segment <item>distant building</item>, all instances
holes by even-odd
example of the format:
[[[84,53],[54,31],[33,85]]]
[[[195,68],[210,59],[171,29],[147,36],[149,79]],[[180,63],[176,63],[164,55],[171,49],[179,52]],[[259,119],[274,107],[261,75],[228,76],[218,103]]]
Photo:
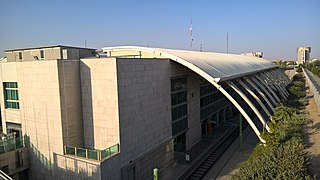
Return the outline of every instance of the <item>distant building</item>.
[[[14,175],[18,171],[10,170],[10,164],[0,159],[0,168],[11,176],[21,176],[14,179],[47,179],[80,179],[145,180],[152,179],[153,168],[158,168],[160,173],[166,173],[165,168],[176,162],[186,164],[207,152],[209,146],[199,146],[198,142],[205,142],[210,145],[219,140],[221,142],[232,133],[238,132],[240,114],[253,130],[259,139],[264,142],[259,133],[270,130],[266,123],[270,118],[277,104],[288,97],[286,86],[290,81],[278,67],[269,61],[261,58],[254,58],[241,55],[139,47],[114,47],[102,48],[102,55],[97,55],[94,49],[79,48],[64,46],[50,46],[37,48],[6,50],[7,62],[0,63],[0,104],[3,132],[16,134],[17,139],[23,137],[25,141],[23,151],[15,149],[10,154],[12,169],[23,170],[22,175]],[[1,152],[4,158],[9,156]]]
[[[263,56],[263,52],[253,52],[251,53],[243,53],[240,55],[250,56],[262,58]]]
[[[303,64],[310,60],[311,47],[301,47],[297,49],[297,64]]]

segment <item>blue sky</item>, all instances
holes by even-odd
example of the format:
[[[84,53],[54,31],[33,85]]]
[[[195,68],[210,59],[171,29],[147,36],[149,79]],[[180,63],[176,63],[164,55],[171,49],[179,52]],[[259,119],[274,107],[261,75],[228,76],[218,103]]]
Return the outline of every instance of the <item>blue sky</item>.
[[[296,48],[302,46],[312,46],[311,57],[320,58],[320,0],[270,0],[260,1],[232,0],[228,1],[214,0],[172,1],[174,0],[142,1],[135,0],[129,1],[120,0],[114,1],[104,1],[92,0],[88,1],[72,0],[65,1],[59,0],[50,1],[30,0],[0,0],[0,56],[3,56],[3,51],[8,49],[60,44],[64,45],[83,46],[86,39],[88,47],[99,48],[107,46],[126,45],[133,45],[182,49],[190,49],[189,25],[191,16],[193,21],[193,50],[199,50],[202,43],[203,51],[226,52],[226,34],[229,33],[229,53],[237,53],[259,51],[263,51],[266,59],[296,59]]]

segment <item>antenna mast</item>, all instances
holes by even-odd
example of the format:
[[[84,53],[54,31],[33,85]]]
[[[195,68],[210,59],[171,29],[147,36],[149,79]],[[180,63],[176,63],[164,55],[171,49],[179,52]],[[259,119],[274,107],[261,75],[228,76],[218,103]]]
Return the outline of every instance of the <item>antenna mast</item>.
[[[200,45],[200,52],[202,52],[202,42]]]
[[[227,33],[227,39],[226,37],[227,45],[227,55],[229,52],[229,33]]]
[[[191,17],[190,26],[190,50],[192,50],[193,41],[192,32],[192,19]]]

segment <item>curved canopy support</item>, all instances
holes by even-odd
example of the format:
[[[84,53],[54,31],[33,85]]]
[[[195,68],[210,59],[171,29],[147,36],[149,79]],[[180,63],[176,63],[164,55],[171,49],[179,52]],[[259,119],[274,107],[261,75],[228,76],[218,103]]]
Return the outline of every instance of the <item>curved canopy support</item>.
[[[249,93],[253,98],[254,96],[254,98],[262,108],[269,118],[270,116],[271,118],[271,113],[269,111],[263,103],[257,96],[244,82],[240,80],[237,81],[249,92]]]
[[[270,87],[268,86],[259,78],[252,77],[251,80],[259,86],[267,95],[275,105],[280,102],[280,99],[278,97]],[[273,95],[272,97],[270,93],[270,91]]]
[[[209,81],[212,84],[223,94],[224,94],[227,99],[237,108],[242,115],[247,121],[257,136],[260,140],[261,142],[266,143],[266,141],[260,137],[260,132],[255,125],[251,119],[241,106],[238,103],[228,92],[223,89],[223,87],[216,83],[213,83]]]
[[[291,83],[291,81],[287,75],[281,70],[279,69],[273,70],[276,72],[282,77],[283,77],[284,81],[285,81],[285,85],[287,85]]]
[[[280,93],[283,98],[286,99],[289,95],[289,94],[286,90],[284,86],[285,86],[285,84],[283,78],[276,73],[274,72],[276,71],[267,71],[263,73],[261,73],[261,77],[262,76],[267,80],[268,84],[270,84],[276,88]],[[274,79],[275,80],[271,82],[270,79]]]
[[[226,54],[207,52],[200,52],[180,50],[174,50],[155,48],[149,48],[130,46],[121,46],[119,47],[114,47],[102,48],[103,52],[107,52],[107,56],[131,57],[136,57],[135,54],[141,58],[156,58],[169,59],[182,65],[188,68],[197,74],[205,79],[219,90],[239,111],[249,124],[261,142],[265,143],[266,141],[260,137],[260,132],[255,125],[249,116],[239,104],[218,82],[237,78],[257,73],[271,69],[277,68],[277,66],[265,59],[233,54]]]
[[[263,117],[259,111],[250,100],[234,83],[230,81],[227,82],[230,87],[234,89],[236,93],[240,95],[240,96],[249,106],[254,112],[257,116],[260,121],[263,125],[264,129],[265,127],[268,132],[270,131],[270,129],[266,123],[266,122]]]
[[[249,78],[245,78],[245,81],[247,81],[260,95],[268,105],[273,112],[274,110],[274,108],[272,104],[269,100],[265,95],[265,93],[264,95],[262,91],[261,93],[261,91]]]

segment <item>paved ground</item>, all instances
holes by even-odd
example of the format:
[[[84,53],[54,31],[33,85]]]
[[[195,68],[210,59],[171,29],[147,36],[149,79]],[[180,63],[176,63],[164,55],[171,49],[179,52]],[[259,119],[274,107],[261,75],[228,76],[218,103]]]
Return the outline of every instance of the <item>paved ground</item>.
[[[309,172],[310,172],[312,176],[316,176],[316,178],[320,179],[320,110],[317,106],[313,97],[309,91],[308,89],[307,91],[307,95],[309,102],[309,103],[304,110],[307,115],[311,121],[306,125],[305,125],[303,130],[304,134],[304,138],[308,148],[306,149],[310,154],[310,158],[311,164],[309,167]]]

